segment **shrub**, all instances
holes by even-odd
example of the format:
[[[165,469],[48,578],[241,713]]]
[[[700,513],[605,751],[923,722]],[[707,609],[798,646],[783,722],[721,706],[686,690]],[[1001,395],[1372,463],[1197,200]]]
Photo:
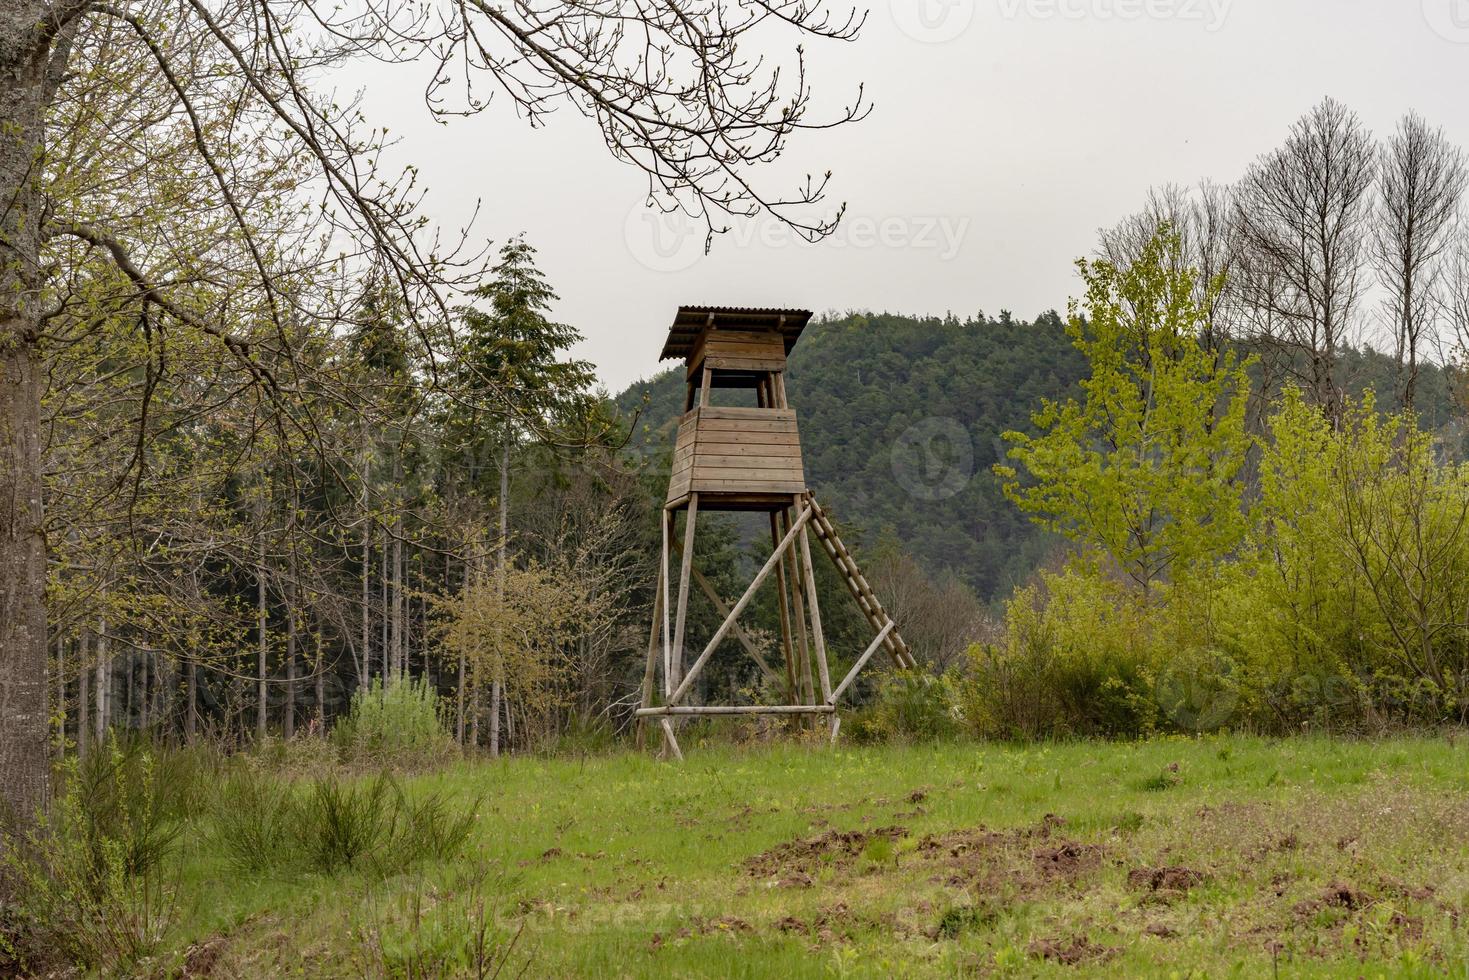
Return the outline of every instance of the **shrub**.
[[[440,714],[437,696],[425,679],[404,679],[385,684],[375,679],[367,688],[360,688],[354,693],[348,715],[335,726],[333,738],[347,760],[378,764],[407,765],[425,764],[455,751],[456,747]]]
[[[344,781],[334,776],[317,779],[301,789],[266,775],[244,770],[232,777],[221,790],[214,829],[221,848],[238,871],[255,872],[306,870],[331,875],[354,871],[382,877],[426,859],[450,859],[461,852],[474,826],[476,803],[462,809],[453,807],[442,794],[430,793],[413,800],[387,772],[366,780]]]
[[[954,689],[947,679],[918,671],[901,671],[891,675],[883,681],[863,723],[864,731],[877,738],[916,741],[933,741],[953,737],[960,728]]]
[[[112,740],[82,763],[72,761],[63,776],[63,790],[49,814],[21,838],[6,840],[4,861],[17,897],[11,913],[17,919],[15,932],[31,941],[31,950],[10,949],[5,952],[19,971],[31,969],[31,960],[60,956],[79,967],[118,974],[154,955],[177,915],[176,887],[166,864],[181,829],[186,804],[195,797],[186,759],[160,752],[144,742]]]
[[[221,850],[232,866],[239,872],[253,873],[289,863],[295,842],[296,810],[290,784],[248,767],[241,767],[221,782],[216,803],[214,833]]]

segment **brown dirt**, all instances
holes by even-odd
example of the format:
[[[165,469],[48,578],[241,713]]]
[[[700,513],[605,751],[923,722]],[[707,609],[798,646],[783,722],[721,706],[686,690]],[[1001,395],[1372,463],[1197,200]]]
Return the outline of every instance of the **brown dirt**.
[[[1130,870],[1127,877],[1129,886],[1135,889],[1150,892],[1185,892],[1207,880],[1207,876],[1203,873],[1186,867],[1167,866],[1154,868],[1143,867]]]
[[[810,884],[810,877],[827,865],[851,865],[872,839],[883,838],[895,841],[907,836],[907,830],[899,825],[867,831],[828,831],[814,837],[785,842],[746,860],[743,867],[746,873],[754,877],[788,879],[803,886]]]
[[[1083,844],[1066,840],[1057,846],[1041,848],[1032,855],[1036,867],[1046,878],[1071,880],[1084,873],[1100,866],[1102,850],[1098,845]]]
[[[1310,916],[1327,907],[1337,907],[1352,911],[1357,911],[1371,905],[1376,899],[1347,882],[1333,882],[1324,889],[1319,898],[1300,902],[1295,907],[1295,912],[1302,917]]]
[[[211,976],[226,947],[227,943],[223,937],[216,936],[200,943],[193,944],[186,951],[181,974],[182,978],[203,978]]]
[[[1068,939],[1044,938],[1033,940],[1028,947],[1029,954],[1036,958],[1055,961],[1063,965],[1075,965],[1103,960],[1114,954],[1116,950],[1092,942],[1084,936],[1077,935]]]

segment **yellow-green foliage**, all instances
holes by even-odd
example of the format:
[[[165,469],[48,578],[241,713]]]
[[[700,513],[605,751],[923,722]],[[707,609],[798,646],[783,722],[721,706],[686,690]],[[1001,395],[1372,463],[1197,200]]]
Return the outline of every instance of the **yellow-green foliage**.
[[[1047,405],[1034,417],[1040,436],[1009,435],[1028,478],[1001,466],[1009,494],[1034,520],[1071,537],[1081,546],[1062,572],[1043,574],[1009,602],[1003,641],[970,651],[970,675],[960,696],[970,727],[985,735],[1144,734],[1161,729],[1193,731],[1245,725],[1278,730],[1310,725],[1332,728],[1466,720],[1469,676],[1469,468],[1446,461],[1412,415],[1382,415],[1370,394],[1335,421],[1290,389],[1271,410],[1260,437],[1248,436],[1242,419],[1249,386],[1242,365],[1228,353],[1207,352],[1196,339],[1203,316],[1192,273],[1178,270],[1178,241],[1165,229],[1130,268],[1082,262],[1087,299],[1073,310],[1070,330],[1093,369],[1082,401]],[[1252,448],[1258,455],[1258,490],[1246,496],[1244,476]]]

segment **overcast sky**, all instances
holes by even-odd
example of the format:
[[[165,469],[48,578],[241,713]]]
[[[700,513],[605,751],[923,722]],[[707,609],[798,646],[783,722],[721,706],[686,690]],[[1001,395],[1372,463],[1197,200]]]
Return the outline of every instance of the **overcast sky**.
[[[368,116],[405,138],[396,152],[423,171],[431,217],[457,228],[481,198],[477,234],[499,242],[522,231],[539,250],[542,268],[562,297],[555,314],[587,337],[578,354],[596,363],[604,383],[614,391],[653,373],[665,331],[678,304],[777,306],[931,314],[1011,311],[1024,318],[1064,304],[1077,291],[1072,260],[1094,248],[1097,229],[1138,208],[1149,186],[1207,178],[1233,182],[1253,158],[1281,142],[1291,121],[1328,93],[1351,106],[1381,135],[1410,107],[1469,145],[1469,0],[874,0],[862,38],[853,44],[807,44],[818,101],[843,102],[861,81],[876,108],[866,122],[804,137],[792,145],[791,166],[833,173],[832,200],[848,204],[845,226],[819,246],[800,243],[767,220],[719,239],[705,258],[700,234],[656,219],[642,208],[646,184],[640,172],[611,160],[593,125],[568,108],[547,128],[531,131],[506,106],[443,127],[429,122],[416,89],[384,76],[343,77],[341,87],[364,86]],[[790,174],[766,174],[771,191],[788,191]]]

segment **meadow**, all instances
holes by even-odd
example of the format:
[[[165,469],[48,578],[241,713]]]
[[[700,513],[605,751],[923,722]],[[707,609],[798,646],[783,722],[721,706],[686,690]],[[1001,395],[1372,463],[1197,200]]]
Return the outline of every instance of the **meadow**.
[[[692,745],[683,765],[629,753],[462,762],[401,780],[405,795],[474,812],[461,853],[383,872],[369,864],[335,871],[247,870],[219,844],[218,811],[187,821],[174,852],[178,910],[158,951],[137,971],[190,976],[717,976],[1410,976],[1469,975],[1469,947],[1459,921],[1469,895],[1469,743],[1448,735],[1374,741],[1230,736],[1016,746],[962,744],[862,747]]]

